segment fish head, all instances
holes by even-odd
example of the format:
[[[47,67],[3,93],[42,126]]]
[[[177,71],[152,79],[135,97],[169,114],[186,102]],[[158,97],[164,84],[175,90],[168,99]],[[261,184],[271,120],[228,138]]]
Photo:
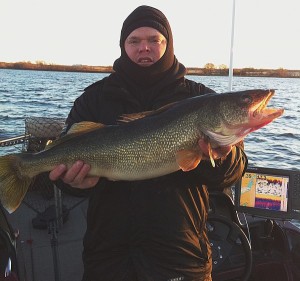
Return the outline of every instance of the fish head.
[[[208,128],[205,133],[217,145],[222,146],[235,144],[244,139],[246,135],[263,127],[282,115],[285,109],[280,108],[268,108],[267,105],[274,94],[275,90],[259,90],[249,90],[237,92],[224,93],[220,99],[216,97],[214,103],[214,111],[216,114],[218,121],[214,123],[218,125],[213,128]]]

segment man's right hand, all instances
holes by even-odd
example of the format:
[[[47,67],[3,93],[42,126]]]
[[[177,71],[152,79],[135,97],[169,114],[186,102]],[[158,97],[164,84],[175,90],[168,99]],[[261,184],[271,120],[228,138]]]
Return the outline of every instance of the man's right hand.
[[[67,184],[75,188],[86,189],[90,188],[96,185],[99,180],[99,177],[96,177],[88,176],[88,174],[91,168],[90,165],[87,164],[82,161],[78,160],[72,166],[68,169],[66,165],[62,164],[59,165],[50,172],[49,176],[50,180],[55,181],[59,179],[60,179]]]

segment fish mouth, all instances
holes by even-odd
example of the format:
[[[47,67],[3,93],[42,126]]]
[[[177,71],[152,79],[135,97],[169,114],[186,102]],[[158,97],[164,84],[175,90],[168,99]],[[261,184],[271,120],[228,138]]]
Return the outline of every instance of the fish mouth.
[[[268,108],[267,106],[270,100],[273,96],[275,92],[275,90],[269,90],[269,92],[261,101],[251,108],[250,113],[249,111],[250,116],[249,116],[251,126],[253,130],[250,131],[253,131],[259,129],[259,128],[264,126],[271,122],[276,118],[280,117],[283,113],[285,109],[279,108]]]
[[[225,117],[220,128],[222,129],[215,131],[211,130],[207,130],[203,131],[210,139],[212,143],[213,147],[218,146],[222,146],[233,145],[244,139],[248,134],[261,128],[270,123],[275,119],[279,117],[284,113],[284,109],[280,108],[271,108],[267,107],[269,102],[275,93],[275,90],[253,90],[245,94],[242,98],[244,107],[241,114],[242,118],[234,117],[234,122],[227,122]],[[246,110],[247,114],[243,114]]]

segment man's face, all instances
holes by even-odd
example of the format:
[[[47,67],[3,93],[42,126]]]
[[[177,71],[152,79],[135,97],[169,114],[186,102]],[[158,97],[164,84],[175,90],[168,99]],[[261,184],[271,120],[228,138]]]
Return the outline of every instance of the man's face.
[[[126,39],[125,42],[125,50],[129,58],[134,62],[142,67],[146,67],[151,65],[158,61],[164,54],[167,46],[167,41],[165,37],[157,30],[153,28],[149,27],[141,27],[132,31]]]

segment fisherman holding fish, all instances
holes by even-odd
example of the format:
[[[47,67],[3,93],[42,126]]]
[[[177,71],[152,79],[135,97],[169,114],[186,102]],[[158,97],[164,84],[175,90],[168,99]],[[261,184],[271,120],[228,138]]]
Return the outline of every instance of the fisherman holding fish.
[[[206,231],[206,223],[209,207],[209,190],[222,190],[233,185],[244,173],[247,163],[242,140],[249,133],[269,123],[284,112],[280,109],[267,109],[266,104],[275,92],[271,90],[251,90],[242,92],[218,94],[204,85],[185,78],[186,69],[174,56],[172,32],[168,20],[162,12],[149,6],[139,6],[127,17],[122,26],[120,40],[121,55],[113,64],[113,73],[86,88],[83,94],[75,101],[66,121],[66,134],[39,153],[9,155],[0,157],[0,198],[2,205],[12,213],[20,204],[34,176],[42,172],[49,171],[49,176],[61,189],[89,195],[89,203],[83,253],[84,275],[82,281],[138,281],[211,280],[212,262],[211,251]]]
[[[231,185],[242,176],[247,160],[243,148],[234,146],[229,154],[227,148],[223,158],[221,149],[215,149],[216,157],[216,168],[208,161],[201,161],[197,168],[188,172],[180,171],[152,179],[137,181],[110,181],[105,178],[87,177],[91,165],[78,160],[68,171],[65,165],[60,165],[50,173],[50,178],[55,181],[60,177],[65,183],[78,188],[91,188],[90,193],[86,234],[84,240],[83,260],[84,264],[84,281],[112,280],[117,281],[133,281],[210,280],[212,265],[210,248],[205,227],[208,210],[208,191],[210,187],[221,190]],[[67,130],[72,125],[81,121],[91,121],[110,125],[117,124],[121,115],[142,112],[157,109],[168,104],[194,96],[214,92],[201,84],[185,79],[186,69],[174,56],[172,32],[168,20],[160,10],[146,6],[140,6],[131,13],[123,23],[120,40],[121,56],[113,63],[114,74],[89,86],[76,101],[67,119]]]

